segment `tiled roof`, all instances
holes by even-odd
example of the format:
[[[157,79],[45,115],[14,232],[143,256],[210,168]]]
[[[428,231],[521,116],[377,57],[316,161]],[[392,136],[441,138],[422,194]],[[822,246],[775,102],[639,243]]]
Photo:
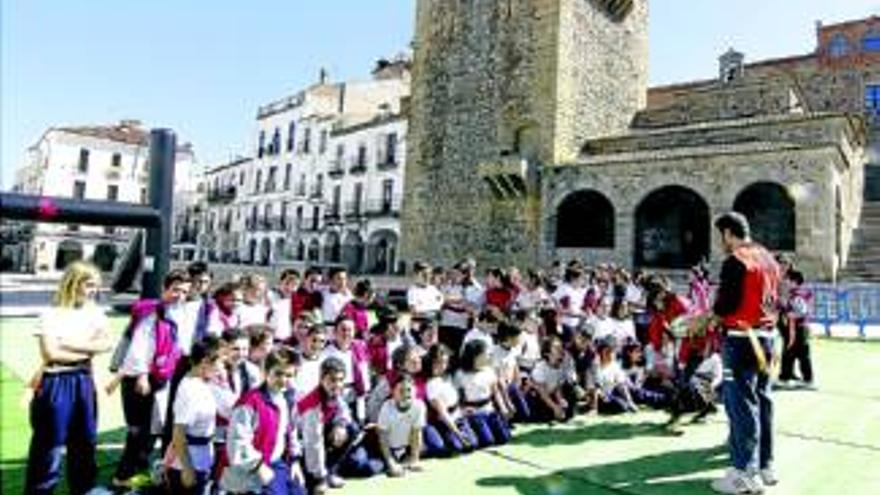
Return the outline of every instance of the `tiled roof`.
[[[109,126],[82,126],[62,127],[56,128],[56,130],[73,134],[95,138],[109,140],[134,145],[148,145],[149,141],[149,134],[137,123],[122,122],[118,124]]]

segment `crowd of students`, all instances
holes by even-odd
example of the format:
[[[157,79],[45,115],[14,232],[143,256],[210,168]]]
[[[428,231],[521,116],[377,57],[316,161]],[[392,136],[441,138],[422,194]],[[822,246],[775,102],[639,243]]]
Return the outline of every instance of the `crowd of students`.
[[[210,268],[200,261],[165,275],[161,300],[139,300],[110,363],[115,377],[106,391],[120,391],[127,428],[125,446],[112,481],[117,488],[137,488],[153,477],[151,460],[158,442],[162,484],[173,493],[225,493],[320,494],[343,486],[345,477],[402,476],[422,469],[421,459],[455,456],[509,442],[517,424],[564,422],[579,414],[632,414],[645,407],[669,411],[671,432],[684,412],[694,412],[696,422],[715,412],[715,397],[723,376],[718,337],[710,330],[695,336],[683,330],[689,317],[711,311],[711,289],[705,268],[694,268],[686,295],[676,293],[666,278],[607,265],[590,268],[579,262],[557,263],[548,271],[489,268],[480,277],[472,259],[447,269],[415,263],[415,283],[406,291],[407,308],[395,308],[377,297],[367,278],[351,284],[345,269],[328,272],[285,270],[272,288],[261,275],[247,274],[215,287]],[[59,307],[43,319],[38,332],[44,361],[32,407],[46,416],[36,417],[28,469],[28,493],[50,493],[58,482],[61,445],[84,455],[70,471],[72,491],[82,494],[94,485],[95,423],[94,387],[90,374],[90,356],[110,350],[104,317],[92,303],[98,273],[78,262],[67,271],[59,293]],[[788,348],[782,378],[791,380],[793,360],[800,359],[803,380],[812,380],[806,325],[809,294],[798,271],[788,268],[783,334]]]

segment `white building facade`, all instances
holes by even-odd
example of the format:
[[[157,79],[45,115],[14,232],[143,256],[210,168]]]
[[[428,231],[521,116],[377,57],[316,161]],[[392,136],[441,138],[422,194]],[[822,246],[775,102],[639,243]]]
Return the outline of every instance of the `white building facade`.
[[[198,254],[202,259],[267,265],[282,262],[327,265],[345,264],[351,271],[385,273],[396,270],[396,247],[400,229],[398,220],[404,167],[406,126],[401,104],[409,95],[408,61],[400,59],[390,62],[380,62],[370,81],[330,83],[323,72],[318,83],[295,94],[258,108],[254,141],[255,157],[216,166],[206,173],[207,199],[203,232],[199,236]],[[371,250],[371,238],[376,248]]]
[[[138,121],[126,120],[115,125],[49,128],[27,151],[25,166],[18,170],[13,191],[25,194],[95,200],[114,201],[144,204],[148,202],[149,162],[149,134]],[[16,227],[26,232],[15,246],[4,246],[4,250],[15,250],[21,271],[44,273],[61,271],[73,260],[84,259],[92,261],[104,271],[112,271],[114,263],[131,236],[131,229],[124,228],[35,223],[21,223]],[[192,173],[196,165],[192,148],[188,143],[178,147],[176,157],[175,194],[193,189]]]

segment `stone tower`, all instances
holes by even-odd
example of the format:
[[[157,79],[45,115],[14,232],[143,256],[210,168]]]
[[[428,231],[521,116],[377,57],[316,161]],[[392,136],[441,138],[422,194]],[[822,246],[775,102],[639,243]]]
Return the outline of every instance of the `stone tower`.
[[[584,140],[626,132],[636,111],[645,106],[648,72],[647,0],[417,0],[416,23],[402,233],[402,259],[409,262],[419,259],[446,265],[465,256],[474,256],[483,263],[531,265],[539,261],[541,171],[544,164],[573,162]]]

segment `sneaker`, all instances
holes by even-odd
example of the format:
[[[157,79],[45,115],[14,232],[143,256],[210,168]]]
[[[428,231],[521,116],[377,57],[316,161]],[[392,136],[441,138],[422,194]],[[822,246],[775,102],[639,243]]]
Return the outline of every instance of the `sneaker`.
[[[715,491],[719,493],[731,495],[742,495],[759,494],[763,493],[763,487],[752,477],[747,472],[731,468],[726,471],[724,478],[714,480],[711,484],[711,488]]]
[[[332,474],[327,477],[327,484],[331,489],[336,489],[344,487],[345,483],[344,479],[336,475]]]
[[[773,486],[777,485],[779,481],[776,475],[775,470],[771,467],[770,467],[759,470],[759,476],[764,486]]]

